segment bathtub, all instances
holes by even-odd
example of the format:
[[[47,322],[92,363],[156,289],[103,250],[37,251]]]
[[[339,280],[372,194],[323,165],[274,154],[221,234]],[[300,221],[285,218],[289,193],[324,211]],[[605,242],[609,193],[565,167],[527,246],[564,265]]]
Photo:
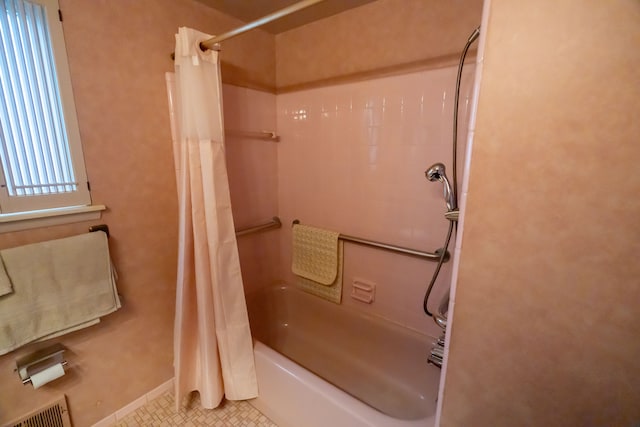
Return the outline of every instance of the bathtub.
[[[379,318],[367,315],[321,299],[290,286],[279,286],[248,295],[247,300],[252,332],[255,341],[254,349],[260,396],[250,402],[281,427],[366,427],[422,427],[434,425],[439,376],[440,370],[425,362],[433,339]]]

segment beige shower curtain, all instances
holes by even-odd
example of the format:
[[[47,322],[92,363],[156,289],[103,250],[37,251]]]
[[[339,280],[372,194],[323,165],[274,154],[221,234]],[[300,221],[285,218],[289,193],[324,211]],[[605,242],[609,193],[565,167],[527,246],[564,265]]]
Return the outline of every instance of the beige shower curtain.
[[[183,397],[192,391],[199,391],[203,408],[216,408],[224,396],[232,401],[257,397],[257,388],[252,345],[231,208],[225,158],[220,71],[217,51],[202,52],[198,47],[199,42],[211,36],[186,28],[180,28],[176,37],[175,60],[175,76],[167,75],[174,147],[174,154],[179,203],[179,245],[174,343],[175,394],[177,408],[182,403]]]

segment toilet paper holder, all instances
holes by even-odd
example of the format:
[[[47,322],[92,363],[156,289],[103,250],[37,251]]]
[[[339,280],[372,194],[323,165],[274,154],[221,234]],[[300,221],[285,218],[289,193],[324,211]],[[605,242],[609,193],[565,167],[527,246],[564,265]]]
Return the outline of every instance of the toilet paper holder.
[[[25,385],[31,382],[31,376],[51,367],[57,364],[64,366],[68,366],[68,362],[64,359],[64,351],[67,349],[61,344],[57,343],[53,345],[42,349],[16,360],[16,370],[19,374],[20,378]]]

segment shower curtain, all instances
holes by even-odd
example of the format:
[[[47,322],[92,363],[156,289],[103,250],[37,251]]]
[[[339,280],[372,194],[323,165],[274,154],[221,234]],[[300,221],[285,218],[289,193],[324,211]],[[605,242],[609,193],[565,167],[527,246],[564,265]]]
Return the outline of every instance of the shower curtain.
[[[176,37],[175,60],[175,77],[168,73],[168,84],[175,166],[179,201],[179,244],[174,342],[175,398],[177,409],[190,391],[199,391],[203,408],[216,408],[224,396],[231,400],[249,399],[258,396],[252,345],[231,208],[225,158],[220,72],[218,52],[209,50],[202,53],[198,44],[211,36],[186,28],[180,28]]]

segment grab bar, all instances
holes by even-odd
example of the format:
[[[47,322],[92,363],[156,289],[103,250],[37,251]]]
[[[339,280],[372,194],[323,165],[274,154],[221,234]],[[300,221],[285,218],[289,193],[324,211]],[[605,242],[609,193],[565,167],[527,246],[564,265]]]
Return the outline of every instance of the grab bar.
[[[226,130],[225,133],[227,136],[248,137],[246,138],[260,139],[267,140],[275,142],[279,142],[280,138],[275,131],[267,131],[265,130],[257,132],[253,131],[229,130]]]
[[[337,237],[341,240],[363,245],[374,247],[390,251],[427,259],[433,261],[439,261],[443,249],[438,249],[433,253],[399,246],[366,239],[342,234]],[[444,261],[449,261],[449,253],[445,252]],[[300,220],[295,219],[292,224],[300,224]]]
[[[275,215],[269,222],[239,230],[236,230],[236,236],[238,237],[259,232],[282,227],[280,219]]]

